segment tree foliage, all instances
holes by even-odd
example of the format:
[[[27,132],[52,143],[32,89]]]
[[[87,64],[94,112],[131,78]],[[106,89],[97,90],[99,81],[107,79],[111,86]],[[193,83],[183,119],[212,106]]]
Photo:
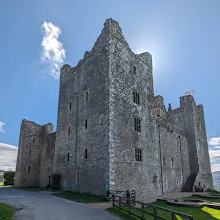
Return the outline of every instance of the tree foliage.
[[[15,173],[14,171],[7,171],[4,173],[5,185],[14,185],[14,181]]]

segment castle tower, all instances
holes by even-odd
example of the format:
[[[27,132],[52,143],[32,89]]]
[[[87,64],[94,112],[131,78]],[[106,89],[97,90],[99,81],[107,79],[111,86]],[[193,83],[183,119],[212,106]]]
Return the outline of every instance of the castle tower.
[[[105,194],[107,189],[112,190],[121,190],[134,189],[147,195],[160,193],[159,174],[158,151],[153,101],[154,100],[152,70],[152,59],[150,54],[146,52],[138,55],[132,52],[124,38],[117,22],[111,19],[107,19],[101,34],[91,52],[86,52],[83,58],[76,67],[72,68],[68,65],[64,65],[61,71],[58,115],[56,145],[55,150],[55,164],[54,171],[62,174],[62,187],[70,190],[102,194]]]
[[[15,178],[15,183],[14,181],[16,187],[45,187],[49,184],[48,177],[50,174],[51,176],[53,172],[52,167],[54,155],[54,149],[55,133],[53,133],[53,124],[49,123],[43,126],[27,120],[22,120],[19,142],[17,160]]]

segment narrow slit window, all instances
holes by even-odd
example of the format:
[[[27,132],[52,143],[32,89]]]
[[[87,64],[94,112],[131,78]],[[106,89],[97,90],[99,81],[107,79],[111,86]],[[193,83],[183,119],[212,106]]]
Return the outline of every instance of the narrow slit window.
[[[140,103],[140,93],[134,91],[133,94],[133,102],[139,105]]]
[[[69,110],[73,109],[72,108],[72,103],[70,101],[69,106]]]
[[[136,75],[136,66],[133,66],[133,74]]]
[[[78,184],[80,180],[80,175],[78,171],[77,173],[77,180]]]
[[[35,138],[33,138],[33,143],[35,143]]]
[[[29,156],[31,156],[31,148],[29,151]]]
[[[171,167],[174,167],[174,159],[172,157],[171,162]]]
[[[71,132],[71,128],[69,127],[68,127],[68,134],[69,136]]]
[[[70,153],[68,153],[67,156],[67,161],[71,160],[70,159]]]
[[[135,160],[138,161],[143,161],[142,154],[142,149],[139,148],[135,148]]]
[[[85,99],[87,103],[89,99],[89,92],[87,90],[85,93]]]
[[[28,168],[28,174],[30,174],[30,165]]]
[[[167,157],[163,156],[163,166],[166,167],[166,158]]]
[[[134,117],[134,127],[135,131],[140,132],[141,132],[141,120],[138,118]]]
[[[85,123],[84,125],[86,130],[88,127],[88,120],[86,118]]]
[[[84,158],[87,159],[88,157],[88,149],[85,149],[84,154]]]

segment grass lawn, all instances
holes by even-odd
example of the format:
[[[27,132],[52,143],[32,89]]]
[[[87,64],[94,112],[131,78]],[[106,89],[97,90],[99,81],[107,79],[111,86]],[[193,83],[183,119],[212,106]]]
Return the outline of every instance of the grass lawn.
[[[3,186],[4,184],[4,182],[0,182],[0,186]]]
[[[0,204],[0,220],[11,220],[11,219],[13,215],[13,211],[10,205],[5,204],[1,203]]]
[[[191,215],[194,217],[194,220],[220,220],[220,210],[215,209],[207,207],[206,206],[198,208],[192,207],[182,207],[178,206],[170,205],[163,201],[159,201],[152,204],[174,210],[183,213]],[[109,208],[108,211],[110,211],[110,212],[120,216],[120,214],[124,216],[121,216],[123,220],[134,220],[138,219],[132,216],[131,218],[126,212],[120,212],[119,213],[118,208]],[[159,217],[160,216],[168,220],[171,220],[171,214],[167,212],[160,210],[159,212],[158,210]],[[153,213],[153,209],[151,208],[145,208],[145,210],[151,213]],[[149,220],[153,220],[153,217],[149,215],[145,215],[145,217]],[[177,219],[180,220],[184,220],[186,219],[178,216],[177,215]],[[141,212],[135,211],[133,208],[132,212],[133,211],[140,215]],[[126,216],[127,214],[127,218]]]
[[[75,201],[81,203],[95,203],[106,202],[108,201],[104,198],[97,196],[87,194],[72,192],[66,191],[68,192],[63,192],[53,193],[52,195],[56,196],[70,200]]]

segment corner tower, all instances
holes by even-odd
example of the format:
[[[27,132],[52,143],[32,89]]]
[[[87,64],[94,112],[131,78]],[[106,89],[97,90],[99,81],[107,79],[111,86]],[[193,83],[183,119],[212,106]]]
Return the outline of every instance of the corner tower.
[[[68,65],[64,65],[61,71],[58,113],[57,132],[55,148],[55,162],[54,171],[62,174],[62,187],[68,189],[83,192],[105,194],[107,189],[112,190],[133,190],[142,191],[145,195],[156,194],[160,194],[158,153],[157,144],[156,127],[153,102],[154,96],[153,92],[152,59],[150,54],[146,52],[141,54],[134,54],[129,47],[122,34],[122,32],[117,22],[111,19],[107,19],[101,34],[90,52],[86,52],[83,58],[76,67],[72,68]]]

